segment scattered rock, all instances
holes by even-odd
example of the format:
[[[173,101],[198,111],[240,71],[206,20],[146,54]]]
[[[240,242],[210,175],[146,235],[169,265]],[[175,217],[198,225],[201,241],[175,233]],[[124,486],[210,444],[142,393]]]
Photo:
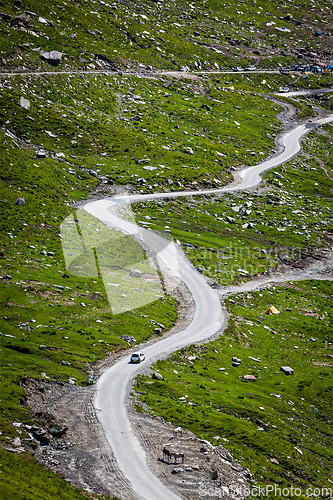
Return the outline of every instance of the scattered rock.
[[[59,364],[66,366],[70,366],[72,364],[64,360]]]
[[[233,357],[232,360],[232,366],[237,367],[241,364],[241,359],[237,358],[238,357]]]
[[[19,101],[19,105],[23,108],[27,110],[31,109],[30,108],[30,101],[27,99],[21,96]]]
[[[184,469],[180,467],[177,467],[172,470],[172,474],[177,474],[185,471],[184,470]]]
[[[275,398],[281,399],[282,396],[280,394],[276,393],[271,393],[270,396],[277,397]]]
[[[294,371],[292,368],[285,366],[281,366],[280,371],[281,371],[286,375],[293,375]]]
[[[16,16],[10,20],[10,24],[15,25],[19,25],[23,26],[28,24],[30,20],[29,16],[23,13],[23,14]]]
[[[143,274],[142,271],[135,269],[133,270],[131,270],[129,275],[130,277],[141,278]]]
[[[256,381],[256,377],[253,375],[247,374],[249,375],[245,375],[244,374],[243,379],[246,380]]]
[[[25,206],[25,199],[23,198],[17,198],[15,202],[15,205],[21,206]]]
[[[126,335],[121,335],[120,337],[121,339],[126,341],[127,342],[136,342],[136,341],[135,337]]]
[[[54,66],[57,66],[61,61],[62,56],[63,54],[61,52],[57,51],[53,50],[55,51],[45,52],[44,51],[41,55],[42,59],[43,59],[49,63]]]
[[[253,357],[249,356],[249,360],[250,359],[256,362],[261,362],[261,360]]]
[[[19,437],[15,437],[17,438],[14,438],[13,442],[12,442],[14,446],[20,447],[21,445],[21,441]]]
[[[45,345],[39,345],[39,350],[43,350],[47,348],[46,347]]]
[[[159,373],[158,372],[154,372],[152,375],[152,378],[158,380],[164,380],[163,376]]]
[[[231,223],[235,223],[235,219],[229,216],[226,217],[226,222]]]
[[[63,428],[65,429],[59,430],[61,429],[51,428],[50,431],[49,431],[51,435],[58,438],[62,436],[67,432],[68,428],[68,427]]]

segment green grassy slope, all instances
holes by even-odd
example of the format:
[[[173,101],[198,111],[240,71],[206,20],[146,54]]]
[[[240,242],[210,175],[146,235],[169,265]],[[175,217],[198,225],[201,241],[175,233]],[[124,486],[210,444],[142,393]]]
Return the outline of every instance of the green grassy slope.
[[[61,245],[61,224],[67,216],[77,216],[72,205],[94,192],[111,193],[113,184],[142,193],[216,187],[229,182],[236,167],[253,165],[270,153],[281,126],[276,116],[283,108],[260,96],[287,84],[291,89],[325,87],[332,84],[332,75],[221,75],[175,78],[171,75],[138,77],[147,70],[217,70],[250,63],[266,68],[297,62],[328,61],[332,54],[332,13],[323,0],[285,5],[275,2],[241,2],[223,4],[202,0],[193,3],[145,0],[116,2],[51,0],[47,3],[30,0],[4,2],[0,6],[0,71],[59,71],[102,70],[103,74],[30,75],[0,78],[0,120],[1,164],[0,171],[1,241],[0,245],[1,365],[1,446],[11,447],[19,434],[12,421],[37,422],[24,405],[23,378],[56,379],[65,384],[71,379],[82,385],[94,382],[94,364],[109,353],[126,349],[131,345],[121,335],[135,336],[136,344],[157,337],[173,326],[177,317],[177,301],[167,295],[140,308],[117,315],[112,314],[101,277],[72,276],[66,268]],[[208,275],[223,284],[239,279],[239,267],[250,274],[276,265],[279,259],[268,252],[273,243],[278,245],[279,253],[317,247],[332,233],[330,183],[318,166],[320,160],[331,173],[331,148],[322,136],[307,145],[314,148],[319,161],[292,162],[283,173],[284,180],[269,173],[266,180],[293,209],[307,212],[306,228],[299,227],[299,216],[267,204],[265,196],[253,197],[252,215],[243,219],[232,210],[233,198],[192,200],[137,207],[136,219],[158,230],[171,232],[183,243],[189,244],[189,258]],[[18,456],[2,451],[1,494],[10,498],[78,498],[86,495],[38,465],[28,452]],[[145,263],[140,246],[126,238],[113,241],[111,255],[116,268],[133,261]],[[308,176],[300,190],[316,208],[311,212],[305,201],[295,198],[292,183],[299,183],[305,170]],[[43,60],[42,52],[56,49],[64,54],[56,67]],[[261,210],[263,223],[251,229],[241,226]],[[315,99],[301,103],[299,118],[310,115]],[[228,215],[237,218],[230,231],[220,219]],[[216,249],[227,249],[222,267]],[[19,106],[21,96],[30,101],[29,110]],[[75,260],[76,271],[84,269],[84,258]],[[25,207],[14,205],[17,197],[25,197]],[[282,215],[291,219],[292,227],[284,225]],[[277,226],[267,227],[266,222],[273,218]],[[45,157],[37,157],[36,151],[45,150]],[[115,74],[105,74],[110,69],[122,70]],[[127,74],[127,70],[135,70],[136,76]],[[318,29],[326,34],[313,36]],[[326,208],[320,216],[317,207]],[[184,210],[188,228],[184,228]],[[328,223],[322,228],[321,219]]]
[[[34,459],[30,455],[18,456],[0,449],[2,479],[1,484],[1,499],[14,500],[53,500],[56,498],[67,500],[82,500],[86,498],[92,498],[87,493],[72,486],[65,481],[43,467]],[[114,498],[97,495],[93,496],[102,500],[118,500]]]
[[[2,18],[0,36],[2,51],[2,66],[7,69],[18,65],[24,68],[47,67],[47,63],[41,61],[39,48],[46,51],[57,50],[65,53],[61,66],[65,68],[88,66],[99,69],[106,66],[132,68],[144,62],[144,66],[178,70],[185,66],[191,69],[213,69],[241,64],[254,63],[266,67],[274,67],[278,64],[284,65],[287,61],[296,62],[313,61],[316,57],[327,61],[332,55],[332,11],[324,0],[285,3],[274,0],[253,2],[240,0],[225,3],[203,0],[187,3],[182,0],[157,2],[149,0],[108,2],[92,0],[78,0],[74,3],[51,0],[46,4],[31,0],[24,0],[21,6],[16,6],[11,2],[2,2]],[[23,13],[29,17],[20,25],[15,18]]]
[[[332,213],[333,209],[331,189],[332,185],[332,127],[328,126],[324,134],[311,133],[304,141],[304,154],[282,166],[268,172],[264,176],[267,188],[262,192],[241,192],[236,194],[197,196],[169,201],[154,201],[134,206],[134,212],[143,225],[147,224],[152,229],[163,231],[167,229],[172,236],[180,241],[187,255],[200,271],[223,285],[247,280],[256,274],[274,271],[277,265],[295,263],[317,255],[320,248],[326,248],[330,246],[333,229]],[[187,218],[184,222],[184,211]]]
[[[163,375],[164,381],[153,380],[148,376],[140,376],[137,381],[137,389],[147,394],[139,399],[147,404],[152,411],[177,425],[181,425],[215,444],[224,444],[236,459],[251,470],[258,484],[295,485],[305,491],[307,486],[330,487],[328,479],[332,480],[333,451],[332,446],[332,359],[332,282],[303,281],[269,288],[254,292],[234,295],[225,301],[230,314],[229,325],[223,337],[203,346],[195,345],[175,353],[167,360],[158,362],[153,368]],[[260,317],[272,304],[279,310],[281,314]],[[282,365],[294,368],[294,376],[286,376],[279,370]],[[232,360],[234,356],[242,360],[239,367],[232,367]],[[255,380],[244,380],[243,375],[253,375]],[[141,408],[138,401],[137,410]]]

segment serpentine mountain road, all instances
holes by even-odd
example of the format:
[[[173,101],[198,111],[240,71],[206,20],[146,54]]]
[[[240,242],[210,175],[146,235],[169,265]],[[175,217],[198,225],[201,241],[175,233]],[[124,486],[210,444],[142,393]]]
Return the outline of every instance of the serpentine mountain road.
[[[192,322],[183,331],[143,348],[146,356],[146,361],[141,365],[130,365],[128,355],[103,373],[96,384],[95,408],[99,419],[104,429],[105,435],[115,457],[120,470],[133,491],[133,498],[148,500],[180,500],[179,496],[171,491],[158,480],[147,466],[145,453],[131,427],[126,411],[125,400],[130,382],[138,373],[158,359],[166,356],[172,352],[190,344],[206,340],[222,329],[225,319],[218,293],[208,285],[205,277],[198,273],[188,261],[178,245],[163,238],[152,231],[141,228],[121,218],[116,209],[125,203],[156,199],[201,194],[230,192],[252,188],[261,182],[261,173],[285,162],[300,151],[300,138],[314,127],[332,122],[333,115],[314,120],[305,125],[300,125],[288,132],[281,138],[284,149],[282,153],[260,164],[238,172],[238,183],[219,189],[201,191],[156,193],[145,195],[135,195],[117,196],[86,203],[84,209],[103,222],[127,234],[139,236],[157,255],[171,273],[185,283],[193,297],[196,308]]]

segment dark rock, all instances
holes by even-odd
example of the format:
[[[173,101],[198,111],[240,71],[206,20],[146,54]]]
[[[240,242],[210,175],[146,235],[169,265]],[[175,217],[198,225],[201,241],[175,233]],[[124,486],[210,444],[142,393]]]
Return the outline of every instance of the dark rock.
[[[235,219],[229,216],[226,217],[226,222],[231,223],[235,223]]]
[[[212,478],[213,480],[217,480],[218,478],[218,471],[215,470],[212,474]]]
[[[280,372],[281,371],[286,375],[293,375],[294,371],[293,369],[287,366],[283,366],[280,368]]]
[[[23,198],[17,198],[15,202],[15,205],[21,206],[25,206],[25,199]]]
[[[29,16],[23,13],[23,14],[16,16],[10,20],[10,24],[15,25],[26,25],[28,24],[30,19]]]
[[[0,16],[2,20],[6,21],[12,19],[13,16],[9,14],[2,12],[0,12]]]
[[[62,360],[60,364],[65,366],[69,366],[72,364],[68,362],[63,360],[63,362]]]
[[[51,435],[57,438],[61,437],[67,432],[68,428],[68,427],[63,428],[65,429],[60,430],[55,428],[51,428],[49,432],[50,432]]]
[[[152,375],[152,378],[158,380],[162,380],[160,381],[164,380],[163,376],[159,373],[158,372],[154,372]]]

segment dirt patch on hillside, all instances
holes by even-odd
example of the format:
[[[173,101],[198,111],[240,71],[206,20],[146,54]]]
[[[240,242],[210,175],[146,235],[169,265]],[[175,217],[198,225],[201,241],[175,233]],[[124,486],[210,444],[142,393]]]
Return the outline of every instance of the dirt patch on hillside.
[[[35,455],[38,460],[44,463],[53,471],[62,475],[74,485],[93,493],[115,495],[125,500],[139,500],[118,470],[112,452],[107,443],[93,403],[95,387],[91,386],[84,388],[56,381],[43,381],[27,380],[22,384],[26,394],[25,406],[31,410],[39,424],[35,431],[28,430],[32,439],[27,446]],[[206,441],[201,440],[188,430],[183,430],[181,435],[175,432],[175,427],[159,417],[135,413],[132,407],[129,411],[132,425],[146,453],[147,462],[151,470],[166,486],[186,500],[200,500],[202,493],[212,489],[216,491],[227,488],[231,491],[250,485],[251,475],[247,468],[235,463],[227,450],[222,446],[214,447]],[[171,457],[169,461],[162,452],[164,446],[171,452],[184,453],[184,459]],[[57,438],[52,435],[53,429],[68,429],[63,435]]]
[[[130,419],[141,444],[146,452],[147,464],[160,481],[173,491],[188,500],[199,500],[204,494],[208,495],[208,491],[222,492],[228,490],[235,493],[237,489],[244,489],[249,485],[252,478],[250,471],[245,467],[234,462],[228,450],[221,446],[214,447],[207,441],[201,440],[190,431],[183,429],[181,434],[171,423],[167,423],[161,418],[156,416],[140,415],[131,410]],[[184,459],[172,457],[163,456],[163,447],[172,453],[179,453],[184,455]],[[226,494],[225,499],[232,498]],[[236,497],[241,498],[242,494]]]

